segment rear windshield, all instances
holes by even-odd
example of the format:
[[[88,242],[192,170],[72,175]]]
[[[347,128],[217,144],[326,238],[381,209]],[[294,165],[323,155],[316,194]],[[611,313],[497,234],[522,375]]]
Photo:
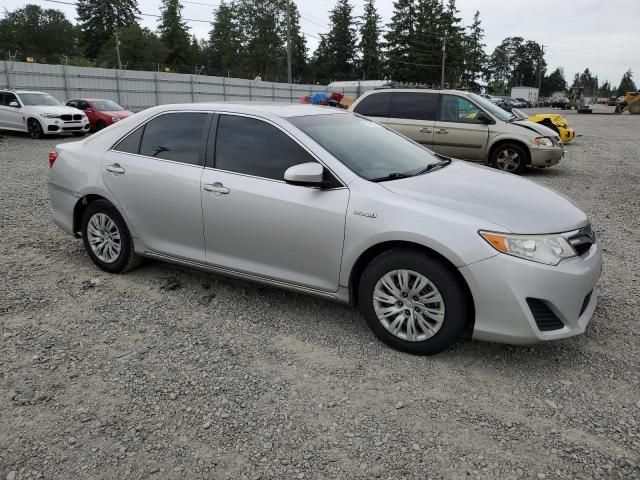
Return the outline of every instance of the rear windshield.
[[[355,114],[330,114],[288,118],[289,121],[303,131],[350,169],[360,176],[369,180],[378,179],[396,173],[405,174],[414,173],[440,161],[433,153],[414,142],[370,120]]]

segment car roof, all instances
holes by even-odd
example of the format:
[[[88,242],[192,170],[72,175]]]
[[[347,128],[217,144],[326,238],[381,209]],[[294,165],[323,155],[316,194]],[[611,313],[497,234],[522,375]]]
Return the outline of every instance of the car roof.
[[[215,103],[195,103],[162,105],[150,108],[149,111],[153,110],[158,113],[165,111],[182,110],[189,110],[218,111],[230,113],[239,113],[259,115],[271,115],[283,118],[297,117],[326,114],[346,114],[350,112],[335,107],[310,105],[306,104],[285,104],[263,103],[217,102]]]
[[[366,94],[382,92],[400,92],[423,93],[443,93],[463,95],[468,95],[474,92],[469,92],[469,91],[450,89],[440,89],[418,88],[378,88],[365,92]]]

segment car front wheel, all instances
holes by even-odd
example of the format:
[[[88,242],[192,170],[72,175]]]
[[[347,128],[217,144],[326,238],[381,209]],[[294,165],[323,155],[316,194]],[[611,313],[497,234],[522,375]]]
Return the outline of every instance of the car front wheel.
[[[42,128],[42,127],[38,121],[34,119],[30,119],[28,123],[28,132],[30,137],[34,139],[42,139],[44,136],[44,132]]]
[[[505,143],[494,149],[491,154],[490,162],[493,167],[506,172],[518,174],[522,173],[525,169],[527,165],[527,155],[524,149],[520,146],[514,143]]]
[[[459,280],[448,265],[438,259],[426,255],[418,250],[406,249],[394,249],[382,253],[369,264],[362,275],[359,287],[359,298],[360,308],[370,328],[382,341],[394,348],[411,354],[428,355],[440,352],[451,346],[461,335],[469,321],[469,309],[465,292]]]
[[[105,200],[98,200],[88,205],[82,216],[82,237],[85,248],[92,261],[101,269],[111,273],[123,273],[134,268],[140,263],[140,258],[135,254],[132,238],[126,225],[121,216],[113,206]]]

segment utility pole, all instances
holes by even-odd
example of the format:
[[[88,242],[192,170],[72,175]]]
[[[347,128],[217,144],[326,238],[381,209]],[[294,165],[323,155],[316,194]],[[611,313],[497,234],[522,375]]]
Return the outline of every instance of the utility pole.
[[[116,27],[115,34],[116,51],[117,55],[118,67],[121,71],[122,70],[122,66],[120,52],[120,44],[119,40],[118,31]]]
[[[286,0],[286,16],[287,38],[287,73],[288,83],[292,84],[292,65],[291,42],[291,38],[290,15],[290,4],[291,0]]]
[[[542,80],[543,75],[542,64],[543,59],[544,55],[544,45],[542,45],[541,48],[541,52],[538,65],[539,73],[538,71],[539,76],[538,81],[538,99],[540,99]]]
[[[442,48],[442,61],[441,82],[441,89],[445,89],[445,67],[446,53],[447,31],[445,31]]]

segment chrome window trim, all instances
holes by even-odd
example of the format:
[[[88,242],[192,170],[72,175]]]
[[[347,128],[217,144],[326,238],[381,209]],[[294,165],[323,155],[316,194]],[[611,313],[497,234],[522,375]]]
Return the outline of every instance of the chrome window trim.
[[[216,111],[215,113],[219,115],[225,115],[238,116],[250,118],[270,124],[282,132],[309,154],[311,158],[320,164],[330,172],[338,181],[343,186],[326,189],[324,190],[327,191],[342,189],[347,187],[344,181],[313,152],[305,145],[303,144],[289,132],[285,130],[279,125],[271,120],[257,115],[234,112]],[[214,167],[209,167],[205,166],[205,169],[227,173],[240,175],[248,177],[286,184],[285,180],[280,180],[239,172],[226,170]],[[215,141],[217,144],[218,137],[216,129],[215,137]],[[215,164],[215,154],[214,156],[214,166]],[[310,187],[302,187],[306,189]],[[296,125],[290,124],[294,127]]]

